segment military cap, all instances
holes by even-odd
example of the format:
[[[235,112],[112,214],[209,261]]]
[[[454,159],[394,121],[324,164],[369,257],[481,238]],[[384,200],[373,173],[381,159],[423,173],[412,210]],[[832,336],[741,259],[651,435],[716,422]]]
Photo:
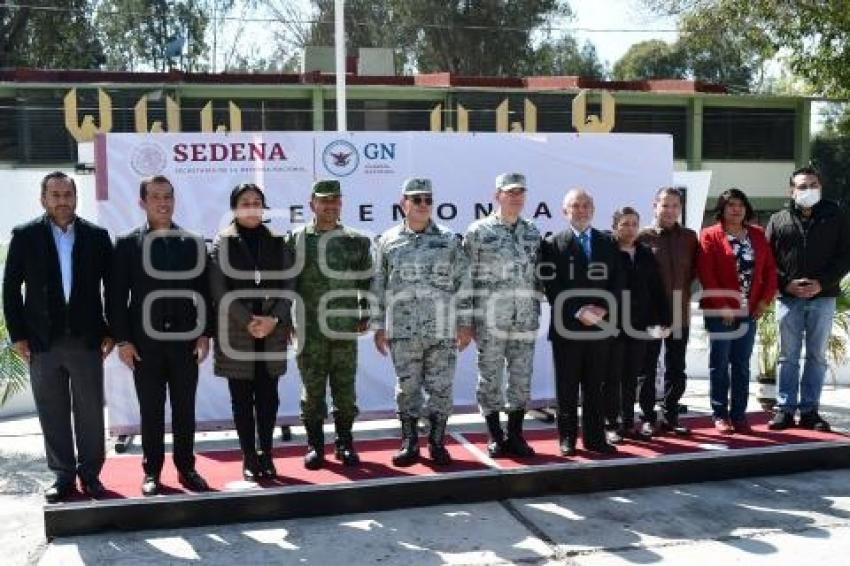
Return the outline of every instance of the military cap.
[[[507,191],[516,188],[527,188],[525,175],[517,173],[505,173],[500,175],[496,179],[496,189],[499,191]]]
[[[402,187],[403,196],[406,196],[418,194],[423,194],[432,195],[432,187],[431,180],[426,178],[409,178],[403,182]]]
[[[341,188],[338,180],[321,180],[314,182],[312,188],[312,196],[317,198],[336,197],[341,196]]]

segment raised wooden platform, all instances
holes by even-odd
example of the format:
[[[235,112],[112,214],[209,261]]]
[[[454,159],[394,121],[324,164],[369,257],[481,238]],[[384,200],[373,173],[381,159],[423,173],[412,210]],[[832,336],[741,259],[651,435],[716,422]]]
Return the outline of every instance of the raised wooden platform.
[[[305,470],[302,464],[303,446],[291,445],[275,448],[275,463],[282,477],[259,485],[241,481],[241,454],[235,450],[198,453],[197,468],[216,491],[196,495],[181,490],[170,462],[162,474],[166,494],[146,499],[139,494],[142,473],[139,455],[122,455],[109,458],[101,477],[108,490],[107,498],[95,501],[80,495],[65,503],[44,506],[45,531],[48,537],[66,536],[118,529],[167,528],[360,512],[427,505],[537,496],[549,493],[572,493],[718,480],[759,475],[780,474],[850,466],[850,438],[842,434],[793,429],[780,432],[767,431],[765,414],[752,414],[754,432],[750,435],[721,436],[714,431],[709,418],[685,419],[694,432],[690,437],[663,436],[648,442],[629,441],[621,445],[618,455],[605,457],[580,451],[576,457],[567,459],[559,456],[555,429],[528,430],[527,438],[539,454],[526,462],[508,458],[490,459],[486,454],[486,435],[454,432],[448,446],[456,462],[448,468],[433,468],[427,459],[406,469],[392,466],[391,457],[399,445],[396,438],[358,441],[357,446],[363,462],[358,468],[346,468],[334,461],[328,445],[328,467],[317,472]],[[422,439],[423,455],[427,455],[426,442]]]

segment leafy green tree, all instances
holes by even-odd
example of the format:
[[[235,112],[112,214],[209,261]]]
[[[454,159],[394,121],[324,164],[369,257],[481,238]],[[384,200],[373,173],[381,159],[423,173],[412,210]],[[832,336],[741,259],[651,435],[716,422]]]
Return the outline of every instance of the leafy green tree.
[[[502,0],[445,2],[441,0],[351,0],[345,3],[346,46],[350,53],[360,47],[393,47],[397,49],[399,66],[421,72],[448,72],[465,75],[506,76],[526,74],[529,69],[539,69],[541,60],[556,61],[555,53],[549,50],[540,58],[538,36],[554,21],[571,17],[569,6],[564,0]],[[286,0],[270,0],[269,11],[285,24],[286,31],[279,34],[278,42],[288,47],[302,48],[306,45],[333,45],[333,0],[312,0],[310,17]]]
[[[534,52],[525,69],[520,69],[522,75],[545,75],[578,76],[590,78],[602,79],[606,77],[608,73],[605,63],[600,60],[596,48],[591,42],[587,41],[580,47],[576,38],[570,35],[564,35],[558,39],[544,41]]]
[[[634,44],[628,50],[615,64],[613,68],[613,78],[620,80],[634,80],[658,78],[675,79],[687,78],[688,72],[688,67],[683,51],[676,45],[672,45],[662,40],[649,40]]]
[[[95,15],[95,23],[102,37],[106,59],[106,68],[135,71],[147,70],[164,71],[170,68],[178,68],[188,71],[198,70],[208,49],[205,39],[205,31],[209,21],[208,4],[199,0],[101,0]],[[181,39],[188,46],[180,50]]]
[[[752,49],[761,59],[767,59],[779,52],[787,53],[786,58],[792,71],[810,82],[815,93],[832,96],[847,96],[850,91],[850,3],[846,0],[750,0],[743,2],[736,0],[643,0],[644,4],[657,13],[679,16],[682,26],[704,41],[717,36],[704,33],[706,29],[722,30],[730,43],[716,47],[739,49],[743,54]]]
[[[836,133],[827,131],[817,136],[813,141],[811,147],[812,163],[821,171],[824,181],[824,192],[827,197],[842,201],[846,205],[850,204],[850,169],[848,165],[850,161],[850,136],[843,136]]]
[[[17,3],[0,0],[0,67],[24,67],[54,69],[84,69],[97,68],[104,60],[103,50],[89,16],[92,9],[92,0],[67,0],[57,7],[57,2],[49,0],[33,0]]]

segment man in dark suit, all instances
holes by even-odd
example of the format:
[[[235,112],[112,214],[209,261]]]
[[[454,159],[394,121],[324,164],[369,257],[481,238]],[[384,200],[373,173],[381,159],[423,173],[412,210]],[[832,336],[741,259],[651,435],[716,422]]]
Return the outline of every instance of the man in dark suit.
[[[7,326],[14,349],[30,366],[30,378],[43,435],[48,466],[55,473],[55,482],[44,492],[48,502],[59,502],[72,491],[78,475],[85,494],[97,498],[105,491],[98,477],[105,459],[103,360],[112,350],[113,344],[104,314],[103,294],[109,290],[111,243],[107,231],[75,216],[77,198],[75,181],[58,170],[45,176],[41,184],[41,202],[46,214],[13,229],[6,262],[3,286],[3,304]]]
[[[173,186],[165,176],[155,176],[141,180],[139,205],[145,212],[147,221],[144,225],[117,239],[113,265],[110,318],[121,361],[133,371],[141,418],[144,477],[141,491],[145,496],[157,495],[161,489],[160,476],[164,462],[164,429],[166,390],[170,397],[174,443],[173,456],[180,483],[192,491],[206,491],[210,487],[195,469],[194,443],[195,421],[195,398],[198,380],[198,366],[208,354],[210,329],[206,285],[206,248],[202,238],[179,227],[172,222],[175,199]]]
[[[563,212],[569,224],[566,230],[546,238],[542,244],[540,273],[552,311],[549,336],[552,346],[556,379],[556,393],[558,405],[558,426],[561,454],[568,456],[575,455],[578,424],[577,403],[580,385],[582,393],[582,421],[583,445],[586,450],[603,453],[613,453],[617,449],[605,441],[603,415],[602,387],[611,340],[616,334],[617,306],[622,286],[622,276],[617,247],[611,237],[590,227],[594,211],[593,197],[583,189],[574,189],[565,194]]]

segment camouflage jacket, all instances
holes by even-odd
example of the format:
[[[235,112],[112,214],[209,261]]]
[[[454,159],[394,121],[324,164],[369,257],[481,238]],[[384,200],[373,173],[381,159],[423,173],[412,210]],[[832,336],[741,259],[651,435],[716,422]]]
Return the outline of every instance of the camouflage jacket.
[[[403,223],[385,232],[377,241],[376,272],[372,282],[372,291],[375,302],[371,328],[386,329],[389,338],[403,338],[426,337],[442,339],[454,338],[457,326],[471,326],[471,283],[468,258],[462,247],[459,236],[448,229],[431,222],[423,232],[414,232]]]
[[[463,244],[471,263],[471,273],[474,292],[474,319],[476,328],[488,327],[503,330],[529,331],[538,329],[540,310],[540,287],[536,272],[537,259],[541,240],[540,232],[532,221],[520,218],[513,229],[494,213],[471,224],[466,233]]]
[[[323,316],[319,311],[324,295],[326,308],[332,310],[351,310],[351,313],[325,317],[328,326],[332,331],[349,333],[354,331],[357,322],[369,317],[367,294],[373,272],[370,238],[357,231],[339,224],[336,228],[323,232],[317,230],[314,222],[294,230],[287,238],[287,244],[295,255],[298,272],[295,283],[295,289],[303,304],[303,316],[299,316],[299,309],[296,304],[296,326],[299,331],[314,335],[322,333],[318,317]]]

